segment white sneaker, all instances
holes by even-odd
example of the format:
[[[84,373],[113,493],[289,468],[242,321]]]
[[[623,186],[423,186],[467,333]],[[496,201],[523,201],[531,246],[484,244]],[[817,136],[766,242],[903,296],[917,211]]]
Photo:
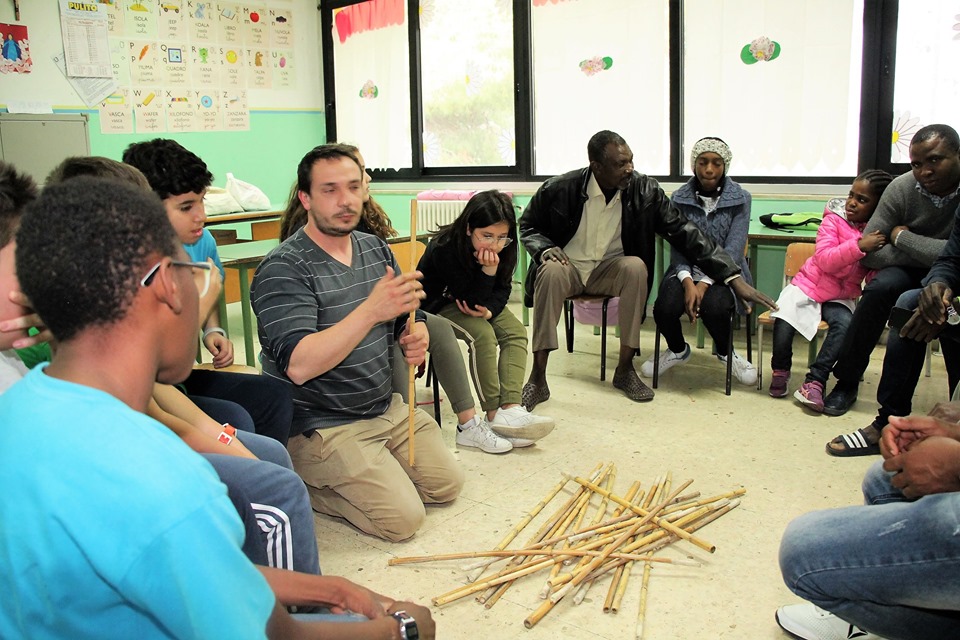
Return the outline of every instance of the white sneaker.
[[[754,386],[757,384],[758,374],[754,365],[734,352],[733,357],[732,373],[743,385]],[[726,356],[717,356],[720,361],[726,364]]]
[[[802,640],[846,640],[850,639],[867,640],[883,640],[880,636],[867,632],[852,624],[810,603],[802,603],[780,607],[777,611],[775,617],[777,622],[781,628],[790,634]]]
[[[489,425],[492,430],[501,436],[511,438],[520,438],[535,441],[547,435],[554,429],[555,423],[552,418],[536,415],[528,412],[524,407],[518,405],[506,409],[500,408]]]
[[[534,444],[535,442],[534,440],[521,438],[507,437],[506,440],[512,444],[513,448],[523,448],[528,447]]]
[[[458,426],[456,437],[456,442],[458,446],[478,448],[487,453],[504,453],[510,451],[514,445],[506,439],[499,436],[488,427],[486,422],[478,416],[474,416],[467,424]]]
[[[676,365],[684,363],[690,359],[691,355],[691,350],[689,344],[687,344],[684,352],[679,354],[673,352],[668,348],[663,351],[660,356],[659,371],[659,375],[663,373]],[[655,354],[641,365],[640,373],[645,378],[652,378],[654,373],[654,365],[656,358]]]

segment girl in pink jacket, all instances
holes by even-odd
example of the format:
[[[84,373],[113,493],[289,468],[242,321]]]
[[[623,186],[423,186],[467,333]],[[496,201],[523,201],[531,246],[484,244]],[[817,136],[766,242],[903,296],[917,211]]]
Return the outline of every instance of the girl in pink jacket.
[[[821,319],[829,325],[829,329],[815,361],[806,375],[805,382],[793,395],[799,402],[817,412],[822,412],[824,386],[836,361],[861,290],[862,280],[871,278],[872,272],[860,264],[860,259],[885,245],[887,238],[879,231],[863,236],[862,232],[893,176],[883,171],[869,170],[856,177],[846,199],[836,198],[828,202],[817,234],[815,254],[805,262],[800,271],[782,291],[777,302],[779,310],[770,315],[775,318],[771,366],[773,372],[769,395],[778,398],[787,396],[792,360],[792,344],[795,333],[799,332],[809,341],[815,336]]]

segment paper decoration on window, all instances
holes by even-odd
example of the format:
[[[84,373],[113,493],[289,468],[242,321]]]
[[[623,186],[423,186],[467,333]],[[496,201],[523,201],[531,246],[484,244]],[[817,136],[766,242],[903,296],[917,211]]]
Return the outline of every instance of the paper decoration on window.
[[[365,99],[371,100],[377,98],[379,94],[378,88],[371,79],[364,83],[359,93],[360,98]]]
[[[0,39],[2,43],[0,47],[0,73],[31,73],[32,61],[30,54],[30,45],[26,25],[0,23]]]
[[[514,131],[510,129],[502,129],[498,141],[498,150],[502,159],[504,164],[511,165],[516,162],[516,144]]]
[[[953,30],[958,32],[953,37],[954,40],[960,40],[960,14],[956,14],[954,18],[958,21],[953,25]]]
[[[441,144],[439,138],[433,133],[425,130],[422,135],[422,148],[424,159],[427,164],[434,164],[439,160],[441,153]]]
[[[420,0],[418,8],[418,12],[420,25],[421,28],[428,26],[432,22],[436,12],[435,0]]]
[[[612,67],[613,61],[610,56],[602,57],[598,56],[593,58],[581,61],[579,65],[580,70],[587,76],[592,76],[609,69]]]
[[[900,161],[902,157],[909,158],[909,147],[913,136],[920,128],[920,118],[912,118],[909,111],[902,112],[894,111],[894,124],[891,141],[891,159],[894,161]]]
[[[746,64],[754,64],[758,62],[771,61],[775,59],[780,55],[781,49],[780,44],[767,37],[763,36],[753,40],[750,44],[745,45],[741,51],[740,56],[742,61]]]
[[[556,4],[559,2],[567,1],[565,0],[533,0],[533,7],[541,6],[545,6],[548,4]]]

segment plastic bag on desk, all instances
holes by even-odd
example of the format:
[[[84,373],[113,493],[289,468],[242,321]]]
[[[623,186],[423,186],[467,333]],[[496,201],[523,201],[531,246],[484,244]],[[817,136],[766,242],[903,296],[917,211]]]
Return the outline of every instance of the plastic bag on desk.
[[[214,187],[209,187],[206,192],[203,199],[205,211],[207,215],[214,215],[226,213],[239,212],[244,210],[240,203],[227,190]]]
[[[259,188],[249,183],[235,178],[232,173],[227,173],[226,189],[246,211],[259,210],[266,210],[270,208],[270,200]]]

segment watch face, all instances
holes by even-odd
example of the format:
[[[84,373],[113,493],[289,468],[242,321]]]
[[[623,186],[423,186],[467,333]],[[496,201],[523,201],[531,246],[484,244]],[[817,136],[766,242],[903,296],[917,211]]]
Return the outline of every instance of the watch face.
[[[416,621],[404,611],[397,611],[391,615],[398,620],[400,627],[400,633],[402,640],[419,640],[419,633]]]

